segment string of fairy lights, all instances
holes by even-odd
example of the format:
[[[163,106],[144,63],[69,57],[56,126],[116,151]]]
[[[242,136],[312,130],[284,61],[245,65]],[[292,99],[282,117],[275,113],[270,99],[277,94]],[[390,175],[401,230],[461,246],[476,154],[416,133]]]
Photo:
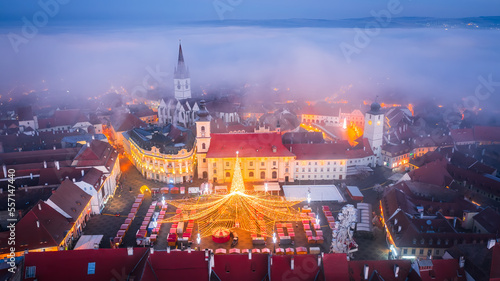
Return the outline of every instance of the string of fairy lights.
[[[165,219],[162,223],[168,223],[193,220],[198,223],[198,232],[201,237],[211,236],[215,230],[222,228],[230,229],[235,228],[239,228],[266,237],[272,237],[274,232],[274,226],[276,222],[287,222],[307,220],[313,220],[313,218],[303,216],[293,207],[304,200],[285,201],[283,197],[270,195],[266,193],[246,192],[241,171],[240,163],[237,152],[236,160],[229,194],[224,195],[216,194],[212,194],[195,198],[176,200],[168,202],[181,211],[175,215]]]

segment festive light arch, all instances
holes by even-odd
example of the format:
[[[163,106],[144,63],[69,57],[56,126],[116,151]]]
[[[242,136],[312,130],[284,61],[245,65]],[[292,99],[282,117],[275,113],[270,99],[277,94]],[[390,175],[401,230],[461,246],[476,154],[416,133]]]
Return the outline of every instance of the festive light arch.
[[[236,161],[229,193],[224,195],[214,194],[193,198],[170,201],[169,203],[182,211],[175,215],[164,220],[163,223],[194,220],[198,223],[198,231],[201,237],[211,236],[214,230],[218,228],[228,228],[226,229],[238,228],[267,237],[273,237],[274,225],[277,222],[284,222],[308,220],[313,220],[313,218],[303,216],[293,207],[304,200],[286,201],[284,197],[245,191],[244,181],[241,172],[240,162],[237,151]]]

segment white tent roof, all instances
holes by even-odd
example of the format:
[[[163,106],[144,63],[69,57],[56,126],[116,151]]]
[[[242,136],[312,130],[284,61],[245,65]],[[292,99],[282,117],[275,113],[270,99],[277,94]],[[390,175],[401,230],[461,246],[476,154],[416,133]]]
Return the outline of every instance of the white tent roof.
[[[311,193],[311,201],[334,201],[343,202],[345,201],[335,185],[284,185],[283,189],[287,200],[292,200],[299,199],[306,200],[309,189]]]
[[[99,245],[103,237],[103,235],[82,235],[78,241],[74,248],[74,250],[93,249],[95,244]]]
[[[274,182],[270,182],[272,183],[268,183],[268,191],[280,191],[280,187],[278,183]],[[265,185],[254,185],[254,191],[265,191]]]

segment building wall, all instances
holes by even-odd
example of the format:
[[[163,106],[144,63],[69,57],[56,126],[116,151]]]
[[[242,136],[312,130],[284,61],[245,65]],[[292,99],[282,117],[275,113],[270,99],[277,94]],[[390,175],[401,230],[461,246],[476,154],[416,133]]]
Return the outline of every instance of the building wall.
[[[195,148],[189,151],[185,149],[180,150],[178,154],[162,154],[154,146],[151,151],[146,151],[141,148],[131,140],[127,140],[130,142],[131,156],[131,161],[141,174],[148,179],[163,182],[183,183],[192,179],[194,175],[195,161]]]
[[[293,181],[293,173],[291,168],[293,159],[292,157],[267,157],[265,158],[239,158],[241,162],[241,170],[244,181],[267,182],[285,182],[287,176],[289,181]],[[236,158],[207,158],[208,180],[217,182],[218,183],[230,182],[232,177],[234,167]]]
[[[382,165],[381,149],[383,142],[383,137],[384,115],[382,114],[374,115],[369,113],[365,113],[364,137],[367,138],[372,148],[374,155],[375,155],[373,164]]]
[[[293,165],[294,177],[295,180],[323,180],[342,179],[346,179],[347,165],[347,159],[328,159],[326,160],[297,160],[293,161]]]

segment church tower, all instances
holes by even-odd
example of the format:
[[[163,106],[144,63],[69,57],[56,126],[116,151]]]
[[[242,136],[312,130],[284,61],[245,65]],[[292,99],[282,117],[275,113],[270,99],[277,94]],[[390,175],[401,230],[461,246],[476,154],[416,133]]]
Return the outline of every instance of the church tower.
[[[374,154],[374,160],[372,163],[373,166],[377,165],[381,165],[382,161],[381,153],[383,141],[384,114],[381,110],[381,105],[375,102],[371,104],[371,110],[365,113],[364,138],[367,138],[370,144]]]
[[[182,49],[180,42],[179,43],[179,47],[178,62],[177,66],[174,71],[174,82],[175,98],[178,100],[191,98],[191,85],[189,75],[189,70],[186,66],[184,60]]]
[[[206,158],[206,155],[210,146],[211,139],[210,134],[211,129],[210,127],[211,117],[205,105],[205,101],[201,99],[200,104],[200,108],[197,113],[196,128],[196,137],[197,155],[196,153],[197,160],[198,178],[208,178],[208,162]]]

